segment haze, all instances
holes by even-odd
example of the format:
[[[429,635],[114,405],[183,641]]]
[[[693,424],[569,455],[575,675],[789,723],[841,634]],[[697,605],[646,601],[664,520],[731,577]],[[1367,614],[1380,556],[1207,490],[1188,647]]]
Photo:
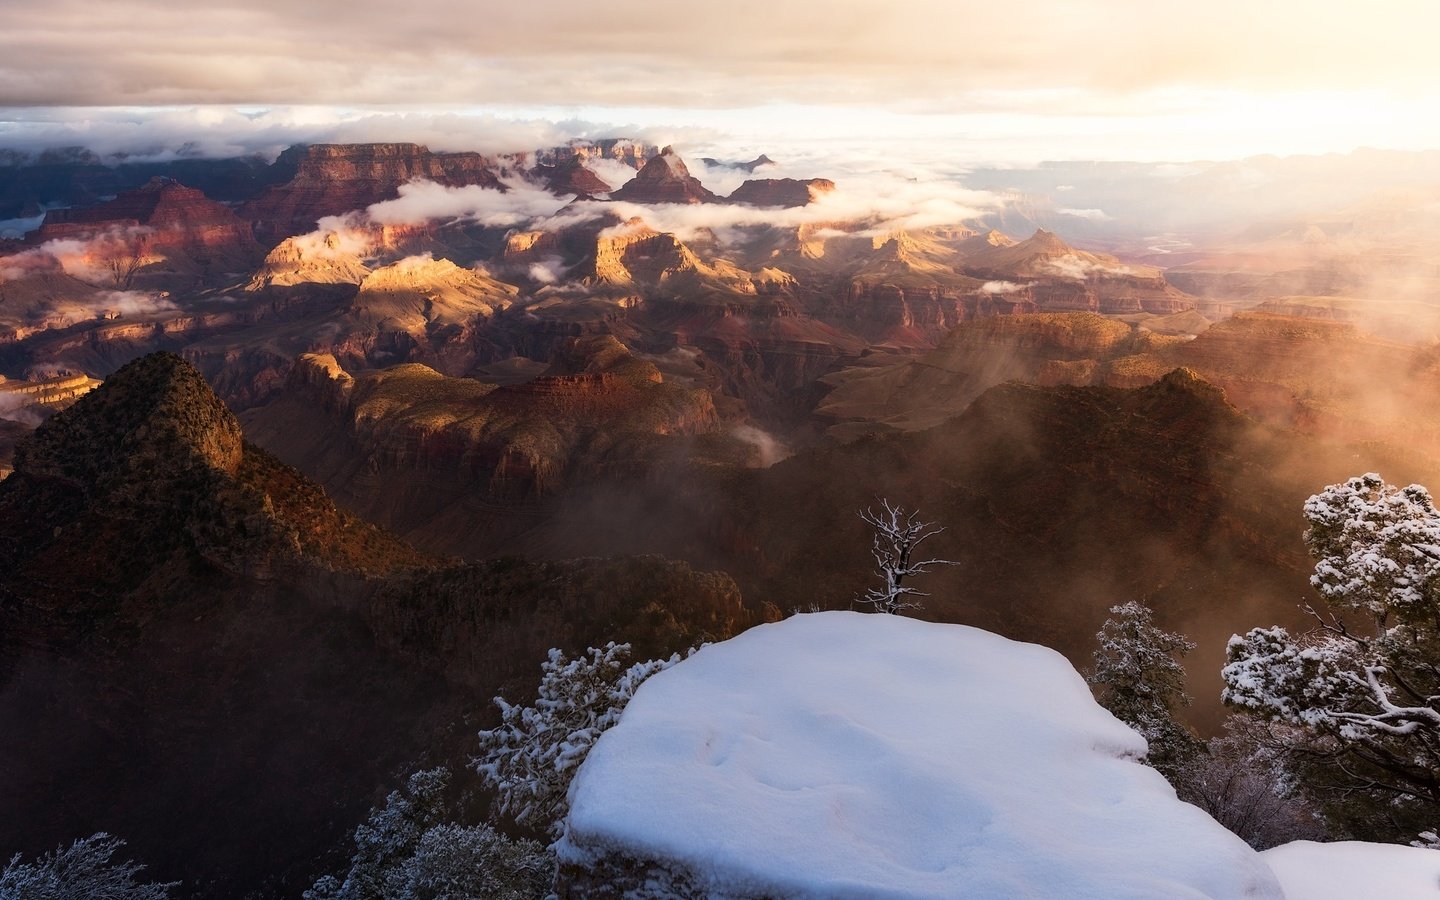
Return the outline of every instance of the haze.
[[[931,1],[897,5],[849,0],[824,5],[682,2],[621,8],[552,0],[515,6],[426,0],[404,5],[351,2],[339,16],[331,6],[261,2],[207,4],[178,14],[156,0],[10,2],[0,43],[0,140],[8,146],[84,143],[133,154],[177,149],[164,138],[184,132],[189,152],[218,155],[241,149],[273,153],[294,139],[421,139],[451,149],[606,132],[625,126],[742,145],[841,140],[878,152],[939,153],[976,162],[1011,163],[1051,159],[1183,160],[1440,146],[1440,124],[1433,115],[1440,65],[1429,46],[1440,12],[1421,0],[1358,7],[1340,2],[1174,4],[1117,0],[1102,5],[1042,0],[1022,6]]]

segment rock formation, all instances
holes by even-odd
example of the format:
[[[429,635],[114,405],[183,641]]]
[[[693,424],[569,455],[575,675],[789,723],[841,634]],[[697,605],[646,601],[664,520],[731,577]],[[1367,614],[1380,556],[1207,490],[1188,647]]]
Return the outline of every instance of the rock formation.
[[[0,482],[0,731],[26,740],[0,742],[1,845],[31,854],[103,824],[121,834],[156,879],[178,879],[212,896],[239,896],[262,890],[295,895],[315,877],[316,860],[342,842],[372,802],[422,755],[462,768],[473,746],[472,715],[490,716],[489,697],[533,688],[537,663],[551,645],[575,651],[608,639],[635,640],[656,656],[741,629],[772,614],[743,605],[732,580],[657,558],[444,566],[336,508],[313,482],[244,441],[238,424],[193,368],[175,356],[159,354],[135,361],[40,428],[15,456],[14,473]]]
[[[703,186],[699,180],[691,176],[684,162],[671,147],[666,146],[660,154],[646,162],[635,178],[611,194],[611,199],[643,203],[673,203],[688,204],[718,202],[719,198]]]
[[[774,166],[775,162],[766,155],[762,154],[750,162],[726,162],[711,158],[702,158],[702,162],[707,166],[713,168],[730,168],[753,173],[758,169],[768,166]]]
[[[269,252],[262,265],[252,276],[245,289],[249,291],[257,291],[272,287],[292,287],[300,285],[329,284],[359,285],[371,272],[348,237],[335,231],[322,234],[309,234],[287,238]]]
[[[102,267],[111,259],[124,264],[123,256],[133,256],[141,272],[165,264],[201,274],[242,269],[254,264],[260,253],[249,224],[241,220],[230,208],[207,198],[203,192],[167,178],[156,177],[137,189],[122,192],[112,200],[88,207],[51,210],[38,230],[28,238],[35,244],[66,238],[88,241],[100,235],[108,238],[104,245],[93,248]]]
[[[477,153],[436,153],[421,145],[405,143],[376,143],[372,144],[315,144],[287,149],[295,169],[294,177],[284,184],[272,186],[241,208],[240,216],[255,223],[257,234],[273,243],[291,235],[311,231],[320,218],[364,209],[368,205],[396,197],[400,186],[412,180],[423,179],[453,186],[474,184],[504,190],[504,186],[495,173],[496,161]]]
[[[1152,267],[1127,265],[1108,255],[1091,253],[1073,248],[1053,233],[1040,229],[1028,240],[1011,244],[989,240],[966,253],[960,268],[966,275],[1000,284],[1020,284],[1030,289],[1039,308],[1046,311],[1088,311],[1114,314],[1135,313],[1174,314],[1194,307],[1194,299],[1169,284],[1160,270]]]
[[[518,290],[475,270],[461,268],[449,260],[432,258],[427,255],[408,258],[373,270],[362,280],[352,313],[360,321],[374,324],[383,329],[403,331],[418,336],[434,328],[446,326],[463,326],[478,317],[489,317],[513,304]]]
[[[584,165],[582,157],[578,153],[568,159],[553,165],[540,165],[531,170],[530,175],[544,183],[547,189],[558,195],[573,195],[578,199],[590,199],[597,195],[608,194],[613,188],[591,170]]]
[[[559,147],[542,150],[536,153],[535,161],[538,165],[557,166],[577,156],[582,162],[592,159],[604,159],[619,162],[638,170],[661,151],[656,146],[624,138],[594,140],[577,139]]]
[[[409,364],[356,375],[344,370],[331,355],[305,355],[297,361],[284,394],[272,404],[246,413],[247,426],[261,443],[300,466],[329,472],[327,485],[341,496],[352,497],[372,516],[404,531],[421,521],[420,507],[434,512],[453,504],[525,502],[551,496],[637,463],[645,442],[654,443],[656,455],[667,451],[666,437],[707,433],[718,428],[718,415],[708,392],[667,383],[653,364],[636,358],[611,336],[570,340],[560,347],[551,366],[537,377],[506,384],[443,376],[426,366]],[[438,478],[454,486],[429,497],[409,485]],[[328,426],[298,429],[300,423],[319,414],[328,418]]]
[[[800,180],[788,179],[754,179],[746,181],[726,198],[729,202],[764,207],[798,207],[808,205],[820,195],[835,190],[835,182],[822,178]]]

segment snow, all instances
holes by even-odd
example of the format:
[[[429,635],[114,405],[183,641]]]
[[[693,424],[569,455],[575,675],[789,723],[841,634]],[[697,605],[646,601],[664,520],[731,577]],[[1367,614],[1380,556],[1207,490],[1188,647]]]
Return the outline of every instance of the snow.
[[[1440,852],[1415,847],[1359,842],[1318,843],[1309,841],[1298,841],[1265,851],[1261,855],[1279,878],[1289,900],[1411,900],[1415,898],[1440,898]]]
[[[683,869],[713,896],[756,895],[851,897],[1281,898],[1279,885],[1258,854],[1198,809],[1180,802],[1160,774],[1138,763],[1146,742],[1095,703],[1079,674],[1056,652],[963,626],[925,623],[892,615],[828,612],[793,617],[709,647],[642,684],[616,726],[602,735],[573,781],[565,835],[556,847],[563,861],[576,866],[612,852]]]

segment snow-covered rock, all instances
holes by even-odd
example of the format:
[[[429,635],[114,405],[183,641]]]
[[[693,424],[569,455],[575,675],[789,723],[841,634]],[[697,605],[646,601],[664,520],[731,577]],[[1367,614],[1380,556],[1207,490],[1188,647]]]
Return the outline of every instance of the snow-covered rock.
[[[1282,898],[1279,884],[1259,855],[1197,808],[1180,802],[1162,776],[1137,762],[1145,741],[1097,705],[1074,668],[1056,652],[967,627],[926,623],[894,616],[830,612],[792,617],[708,647],[641,686],[617,725],[600,738],[572,784],[566,834],[559,844],[561,896],[874,897]]]
[[[1297,841],[1262,852],[1261,856],[1277,875],[1289,900],[1416,900],[1440,898],[1440,852],[1415,847],[1359,842],[1318,843],[1309,841]]]

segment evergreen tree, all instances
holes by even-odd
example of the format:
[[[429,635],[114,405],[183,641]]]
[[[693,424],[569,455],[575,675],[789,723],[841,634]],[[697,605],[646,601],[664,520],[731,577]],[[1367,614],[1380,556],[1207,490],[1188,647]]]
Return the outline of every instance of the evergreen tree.
[[[101,832],[41,856],[34,863],[23,863],[19,854],[13,857],[0,873],[0,900],[165,900],[179,883],[139,883],[135,877],[146,867],[132,862],[113,863],[110,858],[126,844],[123,840]]]
[[[1311,582],[1331,608],[1326,614],[1307,608],[1317,623],[1309,633],[1293,636],[1282,627],[1259,628],[1231,639],[1224,674],[1226,703],[1289,726],[1300,736],[1287,746],[1290,763],[1341,827],[1362,838],[1408,841],[1440,815],[1440,514],[1424,486],[1395,488],[1373,472],[1327,488],[1306,501],[1307,544],[1317,561]]]
[[[324,875],[304,895],[305,900],[532,900],[547,894],[554,872],[554,860],[537,841],[511,839],[486,825],[462,825],[447,821],[451,816],[445,796],[451,776],[447,770],[439,768],[411,774],[403,791],[392,792],[381,809],[373,810],[367,822],[357,827],[354,834],[355,852],[344,875]]]
[[[1111,616],[1102,626],[1091,672],[1087,678],[1101,705],[1145,737],[1149,743],[1148,763],[1172,779],[1180,767],[1193,759],[1203,749],[1199,741],[1175,717],[1175,708],[1190,704],[1184,689],[1186,671],[1176,657],[1192,651],[1196,645],[1181,635],[1163,630],[1154,624],[1151,610],[1141,603],[1133,601],[1111,608]]]
[[[481,752],[476,761],[476,769],[497,791],[497,810],[520,824],[545,830],[554,837],[560,836],[568,809],[567,794],[570,781],[600,735],[617,722],[630,698],[645,679],[680,661],[680,656],[631,664],[631,645],[611,642],[603,648],[590,648],[588,654],[569,659],[559,649],[552,649],[542,668],[542,679],[535,705],[523,708],[495,698],[502,711],[502,725],[479,733]]]

